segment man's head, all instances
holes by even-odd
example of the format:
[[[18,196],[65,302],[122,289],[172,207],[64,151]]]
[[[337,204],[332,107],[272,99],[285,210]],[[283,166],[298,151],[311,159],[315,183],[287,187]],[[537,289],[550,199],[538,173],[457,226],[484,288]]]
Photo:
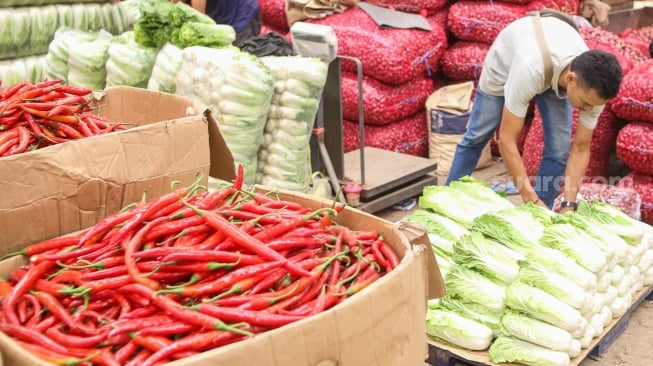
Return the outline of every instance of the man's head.
[[[599,50],[591,50],[583,53],[575,58],[571,63],[568,76],[567,92],[569,101],[573,106],[582,110],[588,110],[596,106],[603,105],[615,97],[618,93],[623,76],[622,68],[613,54]]]

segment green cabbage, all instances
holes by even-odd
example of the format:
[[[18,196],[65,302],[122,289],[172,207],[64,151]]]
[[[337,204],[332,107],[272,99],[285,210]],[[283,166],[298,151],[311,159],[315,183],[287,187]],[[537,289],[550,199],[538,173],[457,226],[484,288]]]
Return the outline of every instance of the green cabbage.
[[[471,228],[484,234],[489,237],[493,238],[523,255],[527,255],[531,250],[539,245],[539,241],[544,231],[544,226],[538,221],[530,213],[518,208],[511,208],[493,212],[488,212],[478,217],[474,220]]]
[[[429,308],[434,309],[442,309],[451,311],[470,319],[476,321],[485,325],[492,329],[494,334],[498,335],[500,331],[500,323],[503,312],[495,310],[481,304],[466,302],[463,300],[446,295],[443,297],[436,300],[438,301],[429,301]]]
[[[536,262],[526,261],[520,261],[518,280],[526,284],[540,289],[557,298],[583,313],[589,312],[592,308],[593,303],[592,294],[583,290],[582,288],[568,278],[549,270]]]
[[[506,309],[501,318],[500,326],[503,334],[510,336],[547,348],[558,351],[568,352],[574,347],[573,343],[574,339],[568,331],[540,320],[531,317],[521,312],[510,309]]]
[[[463,236],[454,243],[454,250],[453,259],[458,265],[475,270],[494,280],[504,285],[508,285],[517,278],[520,268],[518,264],[518,260],[523,257],[518,253],[507,247],[497,242],[485,237],[479,232],[472,232]]]
[[[505,305],[513,309],[522,311],[537,319],[544,321],[568,331],[574,336],[581,334],[588,325],[586,320],[579,311],[566,304],[554,296],[540,289],[525,284],[518,280],[512,283],[505,291]]]
[[[191,21],[183,24],[177,33],[174,33],[171,42],[182,49],[191,46],[201,46],[217,48],[230,45],[235,41],[236,33],[232,26],[224,24],[210,24],[199,22]]]
[[[585,268],[594,273],[600,273],[606,270],[607,266],[607,257],[580,229],[570,224],[555,224],[545,227],[544,232],[539,242],[548,247],[557,249],[564,253]]]
[[[596,290],[597,282],[597,275],[581,266],[574,260],[570,258],[560,251],[556,249],[550,248],[543,246],[537,246],[527,255],[526,259],[530,262],[537,263],[556,273],[564,276],[568,278],[578,285],[584,290],[588,292],[592,292]]]
[[[489,347],[494,337],[493,332],[490,328],[478,322],[471,320],[451,311],[438,309],[428,309],[426,316],[426,331],[428,335],[438,338],[455,345],[472,350],[484,350]]]
[[[497,363],[512,362],[532,366],[565,366],[570,365],[571,361],[567,353],[550,349],[508,336],[502,335],[495,340],[489,349],[490,361]]]
[[[454,221],[440,214],[421,208],[416,210],[407,217],[405,221],[415,222],[419,223],[425,227],[434,252],[439,256],[445,256],[452,257],[454,249],[454,242],[461,237],[469,232],[466,228]]]
[[[449,186],[464,193],[476,201],[481,202],[493,208],[493,211],[515,207],[514,204],[504,197],[498,194],[493,190],[484,182],[470,176],[466,176],[454,181],[450,182]]]
[[[489,278],[480,273],[470,269],[459,266],[454,266],[447,274],[445,278],[445,285],[448,295],[465,301],[484,305],[496,311],[500,312],[505,309],[505,305],[506,287],[493,281]]]
[[[596,201],[590,203],[586,201],[581,201],[578,206],[577,213],[581,215],[591,217],[605,227],[606,230],[613,232],[620,236],[627,242],[632,245],[636,245],[640,243],[645,232],[638,222],[624,213],[619,209],[607,203]]]

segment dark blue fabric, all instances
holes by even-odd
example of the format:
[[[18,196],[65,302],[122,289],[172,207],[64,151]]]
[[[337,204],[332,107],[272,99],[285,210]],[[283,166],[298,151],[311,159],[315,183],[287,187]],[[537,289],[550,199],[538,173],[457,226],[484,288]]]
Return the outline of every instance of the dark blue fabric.
[[[244,30],[252,20],[259,10],[259,5],[257,0],[207,0],[206,5],[205,13],[213,19],[218,24],[224,24],[231,25],[235,30],[237,32]]]

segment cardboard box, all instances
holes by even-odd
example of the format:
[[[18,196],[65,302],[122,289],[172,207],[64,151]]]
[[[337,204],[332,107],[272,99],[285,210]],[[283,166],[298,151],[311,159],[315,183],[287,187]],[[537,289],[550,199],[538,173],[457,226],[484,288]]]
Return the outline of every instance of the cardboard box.
[[[109,88],[98,96],[94,104],[99,115],[132,126],[128,130],[82,139],[0,159],[0,185],[3,191],[0,195],[0,255],[21,249],[29,244],[89,227],[104,217],[118,211],[127,204],[141,200],[144,192],[151,198],[169,192],[171,182],[176,180],[187,186],[202,172],[205,182],[210,174],[228,180],[234,177],[233,163],[228,164],[231,155],[208,109],[199,103],[185,97],[122,86]]]
[[[242,366],[389,366],[422,365],[428,354],[425,320],[427,299],[444,295],[444,285],[424,228],[412,223],[395,224],[355,209],[347,208],[335,220],[354,229],[376,230],[382,233],[402,259],[398,267],[344,302],[322,313],[242,341],[170,363],[169,366],[210,366],[219,365]],[[6,365],[48,365],[23,349],[9,337],[0,332],[0,348]],[[310,208],[331,207],[333,201],[321,200],[303,194],[283,192],[282,199],[295,201]],[[25,259],[16,257],[0,263],[0,276],[6,276]]]

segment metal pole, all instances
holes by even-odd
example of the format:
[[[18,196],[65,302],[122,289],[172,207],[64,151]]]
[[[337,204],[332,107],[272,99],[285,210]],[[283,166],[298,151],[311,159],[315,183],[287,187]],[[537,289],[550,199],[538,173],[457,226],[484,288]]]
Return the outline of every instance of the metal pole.
[[[340,58],[350,60],[356,63],[357,68],[358,90],[359,131],[360,159],[360,184],[365,186],[365,163],[364,150],[365,146],[364,141],[364,112],[363,89],[363,79],[362,62],[358,58],[349,56],[339,55],[336,57]]]

